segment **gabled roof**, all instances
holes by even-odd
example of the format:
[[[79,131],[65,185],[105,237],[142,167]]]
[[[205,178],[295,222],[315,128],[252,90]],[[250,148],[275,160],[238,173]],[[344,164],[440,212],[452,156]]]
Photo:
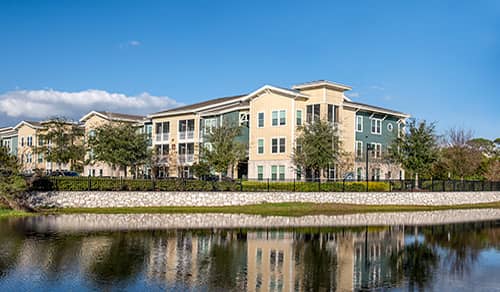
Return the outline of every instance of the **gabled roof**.
[[[349,101],[344,101],[344,105],[350,106],[357,109],[375,112],[397,116],[403,118],[409,118],[410,116],[411,115],[402,112],[389,109],[377,106],[374,106],[362,103]]]
[[[319,87],[327,87],[331,88],[335,90],[344,91],[350,90],[353,89],[349,86],[342,84],[333,82],[326,80],[316,80],[318,81],[313,81],[295,85],[291,88],[301,90]]]
[[[0,137],[8,137],[15,136],[17,135],[17,131],[12,127],[6,127],[4,128],[0,128]]]
[[[119,113],[110,112],[106,111],[91,111],[80,119],[80,122],[84,122],[94,115],[96,115],[107,120],[113,121],[134,122],[139,122],[147,118],[144,116]]]
[[[212,107],[228,104],[235,102],[237,102],[241,99],[247,95],[237,95],[233,96],[224,97],[208,100],[201,102],[175,108],[155,113],[148,115],[148,117],[155,117],[167,115],[172,115],[186,113],[191,113],[200,110],[208,109]]]
[[[21,122],[17,124],[14,128],[16,130],[20,127],[24,125],[25,125],[34,129],[41,129],[43,128],[40,122],[34,121],[21,121]]]
[[[247,99],[251,99],[258,96],[262,93],[265,92],[272,92],[288,96],[294,98],[300,97],[303,98],[309,98],[309,96],[304,94],[299,91],[294,89],[290,89],[269,85],[265,85],[244,97]]]

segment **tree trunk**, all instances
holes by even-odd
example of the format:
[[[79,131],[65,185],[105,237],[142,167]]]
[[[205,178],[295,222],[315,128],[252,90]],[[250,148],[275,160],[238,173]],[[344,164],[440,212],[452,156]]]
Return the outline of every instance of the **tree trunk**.
[[[124,172],[124,177],[127,178],[127,166],[123,166]]]

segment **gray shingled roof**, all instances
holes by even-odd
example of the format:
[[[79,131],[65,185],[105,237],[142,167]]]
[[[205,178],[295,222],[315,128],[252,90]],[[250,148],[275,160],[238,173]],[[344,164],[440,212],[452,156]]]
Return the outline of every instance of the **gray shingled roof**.
[[[104,115],[109,118],[112,119],[119,119],[130,120],[141,121],[146,118],[145,116],[137,115],[125,114],[121,113],[117,113],[105,111],[95,111],[98,112],[100,114]]]
[[[203,107],[217,104],[223,102],[231,101],[232,100],[236,100],[246,95],[247,94],[242,94],[244,95],[240,95],[224,97],[208,100],[201,102],[183,106],[178,107],[154,113],[152,115],[181,111],[185,111],[194,110]]]

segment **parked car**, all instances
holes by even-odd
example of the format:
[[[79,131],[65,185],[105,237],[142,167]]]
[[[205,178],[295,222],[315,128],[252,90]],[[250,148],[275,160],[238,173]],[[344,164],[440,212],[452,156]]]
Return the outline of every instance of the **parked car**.
[[[72,171],[53,171],[48,175],[51,176],[61,176],[72,177],[76,177],[80,175],[76,172]]]

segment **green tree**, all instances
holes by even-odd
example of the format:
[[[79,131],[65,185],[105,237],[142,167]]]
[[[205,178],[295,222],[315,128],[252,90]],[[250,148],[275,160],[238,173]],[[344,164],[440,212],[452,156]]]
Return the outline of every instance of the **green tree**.
[[[299,134],[296,139],[296,144],[293,150],[292,161],[298,170],[311,170],[320,175],[325,169],[338,163],[343,157],[341,149],[341,145],[338,132],[338,129],[328,122],[323,120],[319,120],[309,123],[299,128]]]
[[[413,175],[418,184],[418,179],[419,175],[425,176],[429,176],[433,165],[438,160],[438,152],[437,137],[435,133],[435,124],[433,123],[428,124],[425,120],[418,122],[414,119],[410,119],[406,127],[406,133],[401,133],[393,142],[390,148],[391,156],[404,167],[406,171]]]
[[[241,128],[231,124],[227,123],[217,127],[213,128],[208,133],[206,137],[207,144],[202,147],[201,155],[201,159],[211,166],[215,172],[219,173],[219,177],[221,178],[223,173],[228,172],[232,174],[233,172],[228,170],[231,170],[242,160],[246,158],[247,152],[245,144],[236,140],[236,138],[241,134]]]
[[[486,154],[486,151],[489,151],[487,144],[480,140],[472,140],[472,132],[456,128],[448,130],[445,140],[445,146],[440,151],[440,163],[444,164],[442,168],[446,171],[445,175],[455,179],[459,178],[462,179],[474,179],[481,175],[480,167],[482,162],[486,157],[483,153]]]
[[[77,124],[63,118],[55,118],[45,124],[47,127],[47,131],[39,135],[39,144],[36,149],[36,153],[43,153],[46,161],[56,163],[59,170],[62,170],[62,164],[71,163],[71,170],[82,172],[83,168],[82,163],[84,159],[85,149],[82,142],[84,134],[84,129]]]
[[[18,199],[17,195],[25,191],[26,189],[26,182],[20,174],[20,166],[16,158],[8,153],[8,149],[4,147],[0,147],[0,198],[4,200],[12,209],[21,210],[27,210],[17,199]]]
[[[211,171],[210,166],[207,162],[202,160],[193,164],[192,167],[191,166],[194,175],[199,178],[203,178],[209,175],[210,175]]]
[[[139,132],[132,124],[124,123],[118,124],[107,124],[96,129],[95,136],[89,138],[90,157],[89,162],[91,164],[97,161],[108,163],[113,168],[118,167],[124,171],[125,178],[127,176],[128,168],[132,168],[132,172],[136,175],[139,166],[149,163],[151,157],[151,153],[148,149],[148,139],[146,135]]]

